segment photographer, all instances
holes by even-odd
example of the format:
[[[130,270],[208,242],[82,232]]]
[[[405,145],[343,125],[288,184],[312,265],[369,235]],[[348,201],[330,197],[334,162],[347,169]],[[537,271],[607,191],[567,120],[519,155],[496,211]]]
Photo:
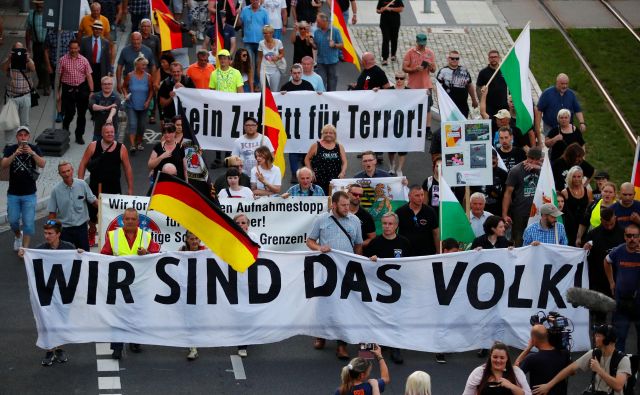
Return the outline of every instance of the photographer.
[[[568,351],[563,349],[554,347],[550,342],[550,334],[548,329],[542,324],[535,324],[531,330],[531,336],[527,347],[517,358],[514,365],[520,367],[525,374],[530,373],[529,382],[531,386],[547,383],[570,363],[570,355]],[[548,393],[552,395],[567,395],[567,381],[563,380]],[[533,347],[537,348],[538,352],[530,353]]]
[[[44,168],[45,162],[41,152],[37,146],[29,144],[30,130],[25,126],[20,126],[17,131],[16,136],[17,144],[6,146],[1,164],[1,168],[9,168],[9,186],[7,194],[8,210],[8,221],[15,235],[14,244],[14,251],[18,251],[20,247],[28,248],[31,237],[35,232],[36,190],[37,167]],[[20,228],[20,218],[22,217],[23,233]]]
[[[593,373],[590,387],[584,394],[602,395],[610,394],[613,389],[613,395],[623,395],[623,390],[628,378],[631,373],[630,361],[628,357],[615,349],[616,331],[611,325],[601,325],[596,330],[594,336],[595,349],[587,352],[577,360],[558,373],[552,380],[545,384],[534,386],[533,394],[538,395],[549,394],[551,389],[571,375],[575,374],[579,370],[586,371],[590,369]],[[608,365],[609,369],[605,369]]]
[[[29,114],[31,106],[31,95],[30,95],[32,84],[29,74],[35,70],[35,65],[29,56],[27,51],[20,42],[16,42],[13,46],[8,58],[3,61],[2,65],[2,69],[7,75],[9,81],[6,87],[6,93],[8,98],[14,101],[17,106],[21,125],[29,126]]]

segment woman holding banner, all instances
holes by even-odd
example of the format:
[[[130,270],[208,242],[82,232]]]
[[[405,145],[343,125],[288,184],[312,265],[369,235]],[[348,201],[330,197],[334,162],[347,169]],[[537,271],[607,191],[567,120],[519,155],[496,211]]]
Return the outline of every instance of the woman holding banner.
[[[347,166],[347,159],[344,147],[337,143],[337,133],[335,128],[332,124],[327,124],[322,128],[320,140],[311,146],[304,160],[305,166],[312,169],[315,174],[315,184],[319,185],[328,196],[330,192],[329,184],[332,179],[345,177]]]
[[[496,342],[490,350],[487,362],[473,370],[469,376],[464,389],[463,395],[532,395],[524,372],[519,368],[512,365],[508,352],[508,348],[504,343]]]
[[[495,215],[492,215],[485,220],[483,227],[485,234],[475,238],[470,248],[477,250],[499,248],[507,248],[511,246],[505,235],[506,228],[504,220],[500,217]]]

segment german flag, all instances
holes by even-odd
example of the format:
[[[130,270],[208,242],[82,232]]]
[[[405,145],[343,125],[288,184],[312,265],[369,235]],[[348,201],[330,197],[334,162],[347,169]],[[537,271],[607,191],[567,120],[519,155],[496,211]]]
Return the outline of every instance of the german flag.
[[[252,241],[246,233],[229,217],[204,196],[190,185],[183,181],[160,171],[149,202],[149,208],[160,212],[170,217],[201,239],[205,245],[234,269],[239,272],[243,272],[257,260],[259,245]]]
[[[215,39],[216,48],[215,52],[216,54],[221,51],[224,47],[224,41],[223,30],[224,26],[221,22],[221,16],[217,12],[215,19],[215,32],[216,36]]]
[[[263,90],[260,104],[262,108],[262,113],[263,135],[269,139],[274,148],[274,164],[280,169],[282,178],[285,176],[286,164],[284,157],[284,151],[287,141],[287,134],[281,118],[271,90],[264,76],[264,69],[262,72],[262,82]]]
[[[333,0],[332,3],[332,26],[339,31],[344,45],[342,49],[343,58],[345,62],[352,63],[360,71],[361,69],[358,56],[353,46],[341,8],[337,1]]]
[[[188,47],[191,39],[189,35],[185,33],[182,25],[180,22],[176,21],[166,5],[162,0],[151,0],[151,10],[157,25],[158,25],[158,32],[160,36],[161,47],[161,51],[165,51],[179,48]]]

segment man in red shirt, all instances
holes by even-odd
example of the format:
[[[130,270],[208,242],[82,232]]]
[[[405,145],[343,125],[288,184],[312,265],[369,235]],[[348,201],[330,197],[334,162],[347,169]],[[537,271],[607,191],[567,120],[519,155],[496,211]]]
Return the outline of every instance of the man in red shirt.
[[[108,232],[108,236],[100,252],[101,254],[119,256],[145,255],[149,253],[159,253],[160,247],[151,237],[151,232],[145,231],[139,227],[139,216],[137,211],[132,208],[127,208],[123,215],[123,227]],[[112,355],[112,359],[121,359],[123,346],[123,343],[111,343]],[[130,343],[129,347],[132,352],[137,353],[141,352],[142,350],[139,344]]]
[[[429,92],[429,98],[427,110],[427,138],[430,138],[431,132],[430,128],[431,122],[431,106],[433,105],[432,92],[433,85],[429,74],[437,70],[435,59],[435,54],[430,48],[426,47],[427,41],[427,35],[423,33],[416,34],[416,46],[409,49],[404,57],[402,70],[408,75],[408,81],[407,86],[412,89],[427,89]]]

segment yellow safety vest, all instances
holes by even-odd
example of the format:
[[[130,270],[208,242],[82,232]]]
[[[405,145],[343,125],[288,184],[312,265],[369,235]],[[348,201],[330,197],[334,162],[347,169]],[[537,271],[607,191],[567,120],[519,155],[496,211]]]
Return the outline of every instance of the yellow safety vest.
[[[601,220],[600,215],[602,199],[600,199],[595,206],[591,213],[590,220],[590,224],[592,228],[595,228],[601,224]]]
[[[108,233],[109,240],[112,250],[113,256],[126,256],[137,255],[137,250],[140,246],[148,250],[151,240],[151,233],[138,228],[135,240],[132,247],[130,247],[122,227]]]

